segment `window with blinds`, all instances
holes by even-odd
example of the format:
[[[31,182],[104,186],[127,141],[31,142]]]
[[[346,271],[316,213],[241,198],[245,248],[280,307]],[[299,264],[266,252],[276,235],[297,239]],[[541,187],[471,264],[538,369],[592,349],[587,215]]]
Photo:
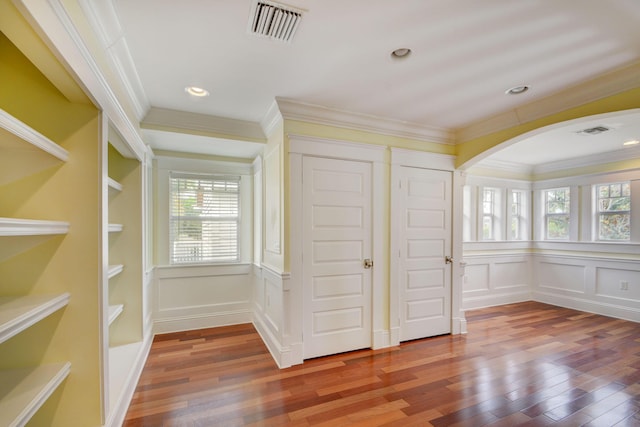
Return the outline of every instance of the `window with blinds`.
[[[239,206],[240,176],[193,175],[170,173],[170,264],[222,262],[239,261]]]

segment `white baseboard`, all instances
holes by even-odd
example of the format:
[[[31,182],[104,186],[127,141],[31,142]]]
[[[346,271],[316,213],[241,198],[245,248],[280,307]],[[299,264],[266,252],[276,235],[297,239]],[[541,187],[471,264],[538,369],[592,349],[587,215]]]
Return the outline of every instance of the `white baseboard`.
[[[154,334],[166,333],[216,327],[238,324],[248,323],[252,322],[252,310],[241,310],[239,311],[214,313],[208,314],[188,315],[175,317],[155,319],[153,328]]]
[[[260,316],[254,313],[253,320],[253,324],[279,368],[282,369],[303,363],[304,359],[302,343],[296,343],[289,346],[283,346],[275,335],[271,331]]]
[[[467,332],[467,323],[466,318],[462,317],[460,318],[453,318],[452,321],[452,334],[466,334]]]
[[[565,296],[552,293],[548,293],[536,291],[533,294],[532,300],[549,304],[573,309],[636,322],[640,322],[640,309],[636,309],[624,306],[597,301]]]
[[[524,292],[510,293],[506,294],[475,296],[467,296],[463,295],[463,310],[470,310],[488,307],[508,304],[529,301],[531,300],[531,295],[529,291]]]
[[[373,332],[373,344],[372,349],[377,349],[386,348],[391,346],[391,334],[389,330],[377,330]]]

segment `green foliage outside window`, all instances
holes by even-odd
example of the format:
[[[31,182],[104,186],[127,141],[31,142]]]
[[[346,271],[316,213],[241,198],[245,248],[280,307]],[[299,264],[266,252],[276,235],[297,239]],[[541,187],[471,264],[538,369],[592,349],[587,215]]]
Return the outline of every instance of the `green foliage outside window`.
[[[598,212],[598,238],[602,240],[625,241],[630,239],[630,215],[631,203],[630,184],[627,182],[623,183],[618,183],[598,185],[596,188]]]
[[[570,208],[570,188],[560,188],[560,189],[545,190],[546,236],[547,239],[554,240],[569,239]]]

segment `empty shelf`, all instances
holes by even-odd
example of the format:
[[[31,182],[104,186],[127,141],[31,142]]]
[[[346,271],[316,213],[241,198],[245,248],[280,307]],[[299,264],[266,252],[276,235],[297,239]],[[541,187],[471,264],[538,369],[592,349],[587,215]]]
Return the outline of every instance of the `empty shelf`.
[[[12,135],[16,136],[22,140],[43,151],[48,153],[57,158],[63,161],[67,161],[68,157],[68,151],[63,148],[35,130],[21,121],[12,116],[4,110],[0,109],[0,128]],[[5,138],[0,138],[1,140]]]
[[[108,231],[109,233],[120,232],[123,230],[123,225],[121,224],[109,224],[108,227]]]
[[[37,295],[5,297],[0,297],[0,343],[5,341],[48,316],[68,304],[70,296],[69,292],[59,295]]]
[[[118,316],[122,313],[124,308],[123,304],[119,304],[117,305],[110,305],[108,310],[109,314],[108,321],[109,325],[115,321]]]
[[[28,219],[6,218],[0,218],[0,236],[18,236],[41,235],[66,234],[69,229],[69,223],[58,221],[32,220]]]
[[[66,363],[46,365],[28,368],[0,371],[0,426],[24,426],[34,414],[51,395],[67,376],[70,371],[71,363]]]
[[[124,265],[119,264],[121,265],[110,265],[108,268],[108,278],[110,279],[114,277],[122,272],[124,268]]]
[[[108,185],[109,189],[114,190],[118,192],[122,191],[123,187],[120,183],[111,178],[108,178]]]

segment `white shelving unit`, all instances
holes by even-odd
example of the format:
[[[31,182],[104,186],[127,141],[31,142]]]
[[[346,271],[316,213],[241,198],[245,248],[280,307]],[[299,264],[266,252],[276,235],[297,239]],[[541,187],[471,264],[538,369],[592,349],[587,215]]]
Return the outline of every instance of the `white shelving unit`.
[[[32,295],[16,297],[0,297],[0,343],[4,342],[58,310],[64,307],[68,304],[70,297],[70,293],[64,293],[60,295]]]
[[[108,269],[108,279],[110,279],[116,276],[121,273],[124,269],[124,265],[120,264],[118,265],[110,265]]]
[[[120,192],[123,190],[123,186],[118,182],[111,178],[108,178],[107,180],[109,189],[114,192]]]
[[[67,162],[69,154],[68,151],[63,148],[40,133],[16,118],[12,116],[4,110],[0,109],[0,143],[5,147],[10,144],[22,143],[26,143],[53,156],[62,161]]]
[[[0,236],[24,236],[49,235],[66,234],[69,230],[69,223],[58,221],[36,220],[30,219],[8,218],[0,218]]]
[[[123,226],[122,224],[118,224],[112,223],[114,224],[109,223],[111,224],[108,224],[108,232],[111,233],[115,233],[122,232],[124,227]]]
[[[0,407],[0,425],[9,427],[18,426],[24,426],[35,413],[46,401],[68,375],[72,365],[68,363],[43,365],[37,367],[0,371]]]
[[[109,310],[108,321],[109,325],[114,322],[123,311],[125,305],[121,304],[116,304],[118,305],[111,305],[109,306]]]
[[[70,373],[71,362],[63,362],[16,369],[0,369],[0,426],[24,426]],[[8,164],[2,176],[2,183],[7,184],[22,176],[28,176],[37,171],[37,167],[48,168],[53,163],[66,162],[69,157],[68,151],[4,110],[0,109],[0,154],[3,158],[3,167]],[[0,288],[0,344],[4,343],[52,314],[68,305],[71,296],[69,292],[54,294],[33,294],[26,288],[23,295],[2,295],[6,288]],[[0,244],[12,247],[20,246],[20,240],[29,236],[40,236],[63,235],[69,232],[70,226],[69,222],[37,219],[11,218],[2,217],[0,221]],[[20,252],[5,251],[9,259]],[[33,161],[23,164],[31,155]],[[46,155],[54,156],[52,160]]]

